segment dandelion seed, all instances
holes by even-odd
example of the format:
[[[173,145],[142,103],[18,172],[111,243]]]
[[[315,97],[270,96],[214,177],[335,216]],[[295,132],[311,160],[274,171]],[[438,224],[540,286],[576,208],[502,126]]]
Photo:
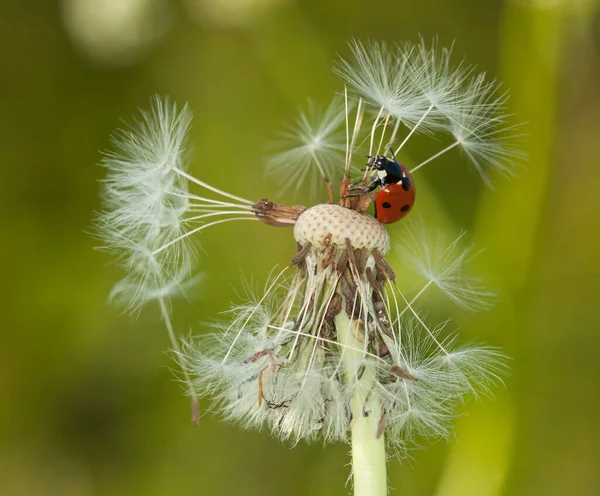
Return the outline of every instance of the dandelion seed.
[[[340,60],[337,70],[355,96],[345,90],[343,106],[334,103],[323,113],[307,112],[285,135],[290,147],[269,162],[269,172],[311,190],[316,177],[328,186],[329,203],[289,207],[264,199],[253,202],[206,184],[187,172],[185,136],[191,117],[187,108],[180,113],[167,102],[155,100],[152,112],[144,114],[137,131],[124,133],[117,143],[119,153],[107,156],[104,164],[109,170],[99,222],[100,235],[128,274],[112,293],[133,310],[150,300],[158,300],[169,333],[174,340],[167,301],[190,287],[196,235],[209,227],[238,220],[258,220],[270,226],[293,227],[296,249],[288,265],[273,273],[265,289],[227,312],[225,322],[212,327],[208,333],[173,347],[191,395],[211,397],[214,411],[246,428],[267,429],[280,439],[352,443],[354,491],[356,496],[387,494],[385,470],[387,448],[401,455],[421,440],[449,436],[456,406],[469,394],[489,394],[494,384],[501,381],[506,367],[501,353],[492,347],[458,345],[455,336],[428,322],[421,297],[435,286],[460,307],[472,310],[482,309],[490,292],[462,272],[472,252],[459,247],[461,237],[449,244],[413,228],[404,238],[404,262],[427,280],[413,297],[404,292],[385,256],[396,247],[381,221],[366,213],[371,203],[383,193],[376,186],[396,186],[415,195],[410,174],[457,146],[462,148],[477,169],[509,169],[516,154],[510,141],[497,141],[507,130],[503,113],[505,96],[495,97],[496,87],[462,63],[452,67],[449,50],[440,49],[435,42],[428,48],[422,40],[418,46],[351,42],[349,60]],[[450,134],[456,141],[413,167],[398,163],[393,151],[407,146],[415,133]],[[363,174],[355,178],[351,165],[356,155],[369,155]],[[339,204],[333,204],[332,179],[340,176]],[[401,214],[385,218],[398,221]]]
[[[505,112],[508,94],[499,92],[500,86],[494,81],[486,81],[484,73],[472,78],[463,97],[463,103],[459,111],[451,109],[446,114],[449,120],[448,129],[471,162],[488,186],[492,186],[492,182],[489,176],[489,171],[497,171],[508,176],[513,175],[514,168],[526,158],[524,153],[516,147],[515,141],[523,135],[517,132],[519,126],[511,125],[507,123],[509,117]]]
[[[491,185],[490,172],[495,171],[510,175],[514,169],[525,157],[515,144],[516,138],[520,137],[515,126],[509,125],[505,107],[508,97],[507,93],[499,93],[499,85],[494,81],[487,81],[484,74],[475,74],[474,68],[461,62],[454,64],[452,60],[452,49],[440,48],[436,39],[429,46],[423,38],[418,45],[407,44],[390,47],[386,44],[372,41],[365,44],[355,41],[351,43],[351,56],[349,60],[340,59],[336,71],[358,95],[378,111],[374,126],[384,123],[393,129],[388,142],[393,144],[398,138],[403,127],[409,132],[395,149],[397,154],[415,132],[431,134],[437,132],[450,134],[454,138],[454,142],[410,169],[411,174],[454,148],[462,149],[486,184]]]
[[[336,166],[342,159],[346,144],[342,126],[345,120],[344,101],[336,96],[325,110],[321,109],[314,102],[309,101],[307,110],[300,113],[296,122],[280,133],[281,138],[279,142],[275,143],[279,151],[271,155],[266,164],[266,175],[278,178],[282,193],[294,185],[297,193],[301,186],[312,192],[318,191],[322,185],[327,185],[331,197],[332,195],[331,183],[341,180],[340,168]]]
[[[102,163],[109,173],[103,182],[102,209],[96,220],[96,235],[103,243],[103,249],[115,254],[118,262],[127,273],[110,294],[126,311],[136,312],[149,301],[157,301],[173,347],[179,349],[171,321],[169,308],[172,297],[184,295],[201,279],[200,275],[191,276],[195,263],[195,246],[190,235],[210,225],[241,219],[256,219],[251,211],[251,203],[195,180],[196,185],[234,202],[208,198],[190,193],[188,187],[187,161],[189,153],[186,136],[193,116],[186,106],[179,112],[176,105],[156,97],[149,112],[141,112],[141,118],[132,129],[120,131],[113,139],[115,150],[106,154]],[[195,395],[190,389],[192,400],[192,418],[195,423],[198,417],[198,407]],[[205,219],[220,218],[207,224]],[[189,389],[190,381],[186,370],[185,374]]]
[[[449,242],[439,233],[433,235],[423,226],[422,222],[408,222],[404,227],[398,246],[403,255],[403,259],[407,265],[427,280],[426,284],[412,300],[414,302],[432,285],[438,288],[448,298],[459,307],[473,311],[486,310],[491,307],[495,293],[484,286],[479,278],[467,276],[465,272],[465,265],[476,255],[470,247],[462,248],[461,244],[466,232],[462,232],[454,241]]]
[[[410,45],[398,46],[391,48],[384,42],[371,41],[365,44],[353,40],[350,44],[351,55],[348,60],[341,58],[335,68],[336,73],[362,98],[376,110],[381,115],[390,115],[407,124],[414,124],[420,120],[429,105],[421,89],[415,84],[414,77],[419,75],[419,71],[412,63],[415,47]]]

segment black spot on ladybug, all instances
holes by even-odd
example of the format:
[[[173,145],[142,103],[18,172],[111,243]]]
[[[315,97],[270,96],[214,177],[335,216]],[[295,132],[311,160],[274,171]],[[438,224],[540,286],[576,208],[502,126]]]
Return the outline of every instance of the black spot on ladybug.
[[[402,188],[404,191],[408,191],[409,190],[411,186],[411,182],[408,178],[404,178],[402,181]]]
[[[405,212],[409,210],[410,209],[410,205],[407,204],[407,205],[402,206],[400,210],[403,212]]]
[[[389,207],[390,209],[392,205],[391,204],[387,202],[383,202],[382,205],[382,207],[388,209]]]

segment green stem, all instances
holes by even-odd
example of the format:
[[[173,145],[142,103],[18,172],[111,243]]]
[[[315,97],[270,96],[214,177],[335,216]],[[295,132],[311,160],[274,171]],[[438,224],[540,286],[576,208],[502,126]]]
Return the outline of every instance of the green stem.
[[[362,336],[363,332],[359,323],[349,318],[343,309],[335,318],[339,342],[356,349],[344,348],[342,361],[346,379],[349,384],[358,385],[351,400],[352,419],[351,423],[352,469],[354,488],[354,496],[387,496],[386,459],[384,436],[382,432],[378,437],[378,430],[381,418],[381,408],[379,397],[374,389],[375,373],[374,367],[367,365],[361,373],[366,358],[362,351],[364,344],[358,340],[356,336]]]

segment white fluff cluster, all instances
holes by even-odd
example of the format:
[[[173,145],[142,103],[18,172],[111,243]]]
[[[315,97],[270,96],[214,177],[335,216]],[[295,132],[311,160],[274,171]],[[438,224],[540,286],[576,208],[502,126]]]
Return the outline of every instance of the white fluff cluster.
[[[150,111],[141,111],[141,118],[129,129],[119,131],[113,138],[114,150],[106,153],[101,163],[108,171],[103,183],[102,197],[102,209],[97,218],[96,233],[103,243],[103,248],[115,254],[126,275],[115,287],[111,294],[127,311],[135,311],[148,301],[157,300],[164,303],[174,296],[184,294],[189,287],[199,279],[199,275],[192,276],[195,260],[195,248],[192,234],[210,225],[241,218],[253,218],[250,210],[251,202],[220,191],[195,179],[187,173],[190,152],[187,137],[192,118],[191,112],[186,105],[180,110],[168,100],[154,97]],[[215,193],[228,200],[204,198],[189,192],[188,183]],[[214,217],[221,219],[207,224]]]
[[[484,180],[490,185],[489,172],[510,173],[523,155],[514,144],[517,135],[514,127],[507,123],[508,116],[505,109],[508,94],[500,91],[500,85],[494,81],[487,81],[484,73],[476,73],[474,67],[452,62],[452,49],[440,48],[435,40],[428,46],[422,38],[418,46],[409,43],[388,47],[385,43],[371,42],[364,45],[356,41],[351,44],[351,57],[347,60],[341,59],[336,71],[356,93],[358,97],[374,107],[380,117],[388,118],[409,130],[408,135],[399,147],[398,152],[414,132],[421,132],[449,134],[454,140],[448,147],[433,155],[424,162],[413,167],[413,171],[454,147],[460,147]]]
[[[477,255],[470,246],[463,247],[461,243],[467,232],[463,232],[450,243],[442,233],[432,234],[423,226],[422,222],[409,221],[404,224],[397,237],[396,247],[402,254],[402,259],[405,264],[427,280],[425,289],[434,284],[448,299],[461,308],[472,311],[489,310],[492,305],[495,293],[483,285],[480,278],[465,275],[465,266]]]
[[[194,256],[193,246],[188,238],[179,243],[174,243],[159,252],[157,250],[181,236],[187,228],[183,219],[189,207],[187,180],[171,168],[186,169],[189,151],[186,139],[192,116],[186,105],[180,113],[174,104],[155,98],[151,110],[141,112],[141,118],[133,129],[121,131],[113,137],[114,151],[105,154],[101,164],[108,170],[102,193],[103,208],[98,218],[98,232],[107,250],[115,253],[127,274],[115,287],[112,294],[127,310],[135,310],[148,301],[180,294],[193,280],[189,277],[193,266]]]
[[[491,347],[457,345],[453,336],[442,337],[443,324],[431,330],[415,303],[430,285],[426,285],[410,302],[390,280],[383,292],[370,275],[376,271],[374,259],[364,250],[357,250],[356,255],[365,259],[347,262],[347,256],[340,249],[326,268],[328,256],[319,249],[310,248],[306,256],[304,269],[284,283],[280,283],[281,273],[273,282],[263,297],[231,309],[232,322],[193,342],[187,343],[183,356],[197,394],[213,396],[215,409],[226,419],[254,429],[266,427],[277,437],[297,442],[301,440],[331,442],[348,440],[352,418],[351,400],[358,393],[381,405],[382,416],[374,420],[386,434],[386,441],[400,454],[420,439],[447,437],[451,430],[455,407],[467,393],[487,393],[492,384],[499,382],[506,369],[503,355]],[[354,327],[352,332],[361,345],[348,343],[342,337],[346,325]],[[459,276],[448,259],[444,266],[438,265],[439,272],[453,271],[456,284]],[[354,373],[348,374],[348,360]],[[369,369],[372,379],[366,380]]]
[[[462,62],[452,63],[452,49],[441,48],[435,40],[429,45],[423,39],[416,45],[409,43],[390,46],[384,42],[351,42],[349,59],[340,58],[335,70],[347,85],[358,105],[356,125],[370,132],[351,141],[346,128],[346,144],[341,140],[349,108],[332,104],[323,115],[313,111],[301,114],[296,125],[288,128],[284,133],[285,141],[281,143],[286,148],[272,156],[268,164],[268,172],[282,179],[282,187],[293,184],[296,189],[303,187],[313,192],[319,176],[339,177],[339,153],[346,146],[351,148],[350,153],[362,150],[363,141],[369,141],[368,155],[384,153],[387,146],[398,153],[415,133],[430,135],[435,141],[430,156],[419,162],[407,165],[411,173],[456,148],[460,149],[487,185],[491,186],[493,173],[511,175],[524,156],[514,143],[519,136],[516,128],[508,122],[509,117],[506,113],[507,92],[501,92],[499,84]],[[449,137],[451,141],[448,145],[440,147]]]
[[[346,145],[346,138],[343,128],[346,116],[344,102],[341,98],[335,97],[326,109],[320,107],[312,101],[308,102],[306,109],[301,112],[294,124],[288,125],[280,134],[280,140],[273,145],[278,150],[270,156],[266,164],[266,175],[278,179],[283,193],[292,186],[297,192],[301,187],[306,188],[313,194],[321,190],[327,182],[339,182],[343,171],[339,164],[343,162]]]

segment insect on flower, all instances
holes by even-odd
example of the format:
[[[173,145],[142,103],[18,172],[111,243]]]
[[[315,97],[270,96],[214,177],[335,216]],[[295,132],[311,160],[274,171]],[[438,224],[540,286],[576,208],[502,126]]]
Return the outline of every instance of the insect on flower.
[[[400,164],[392,151],[392,160],[383,155],[379,156],[367,156],[367,167],[377,170],[377,177],[365,187],[352,188],[351,191],[360,190],[359,195],[368,193],[378,187],[382,188],[376,196],[375,217],[383,224],[396,222],[406,216],[414,205],[416,188],[409,171],[404,165]],[[354,192],[346,196],[355,196]]]
[[[214,410],[247,428],[269,428],[275,436],[293,440],[351,441],[353,449],[354,494],[385,494],[385,445],[402,454],[418,438],[447,437],[451,427],[454,406],[468,393],[485,394],[506,370],[502,354],[493,347],[459,345],[455,336],[444,331],[447,324],[427,323],[426,294],[437,288],[456,304],[472,310],[486,306],[483,300],[492,294],[462,272],[471,251],[460,247],[462,240],[430,244],[431,237],[417,223],[403,225],[404,248],[392,241],[384,225],[402,219],[412,208],[415,196],[414,173],[457,147],[488,183],[493,172],[509,173],[521,157],[513,143],[516,136],[504,113],[507,95],[498,93],[498,85],[461,63],[453,68],[449,51],[421,41],[418,45],[351,42],[351,57],[339,61],[336,70],[348,86],[341,101],[337,96],[325,112],[309,112],[283,133],[282,149],[267,162],[269,173],[286,183],[319,180],[328,191],[329,203],[290,207],[265,199],[254,202],[214,187],[188,174],[185,136],[192,116],[186,106],[182,111],[158,98],[135,130],[123,132],[115,142],[119,151],[105,156],[104,165],[108,170],[97,231],[108,249],[116,253],[127,274],[113,293],[132,311],[151,300],[157,300],[191,396],[211,396]],[[172,297],[190,289],[195,259],[193,237],[210,226],[240,220],[257,220],[270,226],[293,228],[296,250],[289,264],[271,278],[264,292],[230,308],[227,321],[182,346],[174,336],[169,303]],[[424,278],[423,286],[412,293],[397,283],[395,271],[385,257],[391,249],[404,249],[405,270],[413,269]],[[432,137],[433,152],[406,167],[395,158],[416,133]],[[367,155],[367,165],[360,177],[354,157]],[[340,180],[339,203],[334,203],[334,182]],[[366,213],[373,200],[377,218]]]

